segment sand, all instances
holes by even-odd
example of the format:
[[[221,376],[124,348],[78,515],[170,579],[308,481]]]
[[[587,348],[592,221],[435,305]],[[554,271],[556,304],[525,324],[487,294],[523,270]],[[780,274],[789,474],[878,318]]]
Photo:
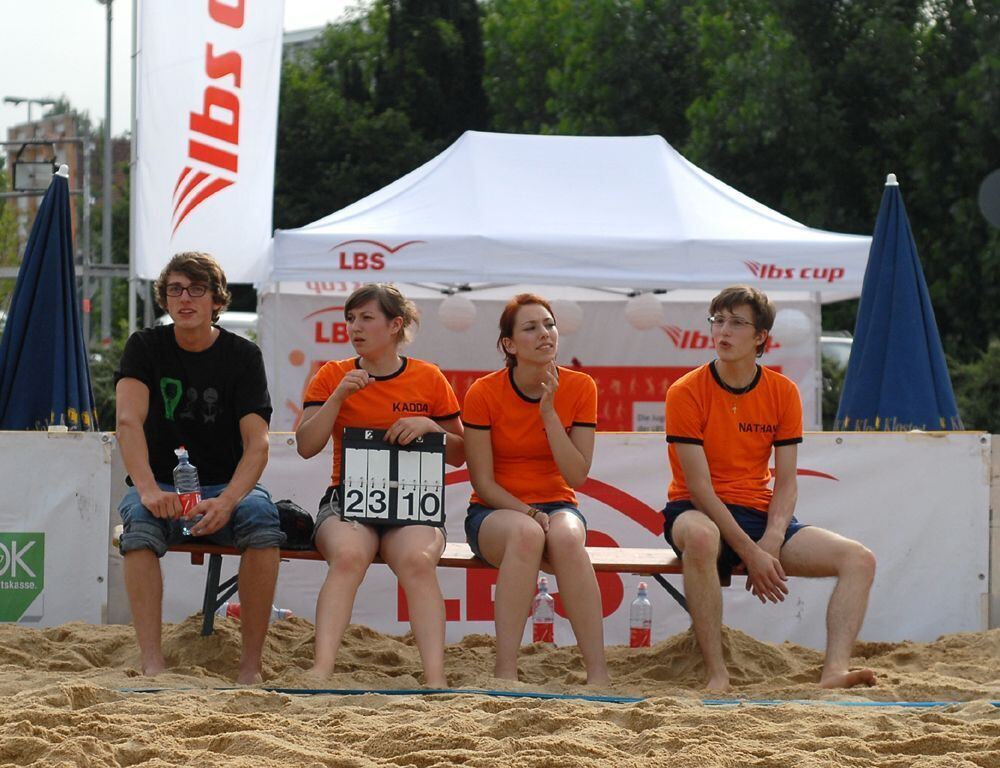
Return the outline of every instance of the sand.
[[[455,688],[643,698],[631,703],[458,694],[342,695],[273,692],[263,688],[311,689],[317,685],[303,674],[312,656],[313,625],[297,617],[274,624],[268,636],[263,687],[233,686],[239,649],[238,622],[220,621],[214,637],[200,637],[200,616],[163,630],[170,671],[154,679],[139,676],[133,631],[127,626],[72,623],[47,630],[0,624],[0,764],[24,766],[470,766],[486,768],[528,766],[739,766],[972,766],[1000,768],[1000,709],[990,703],[1000,699],[1000,630],[944,636],[932,643],[857,644],[857,663],[874,667],[882,682],[879,688],[831,693],[816,688],[821,655],[792,644],[770,645],[728,628],[724,640],[738,705],[707,705],[699,688],[703,670],[690,633],[674,636],[648,649],[608,648],[614,684],[599,691],[585,686],[577,648],[524,647],[520,683],[502,684],[491,677],[493,638],[479,634],[447,648],[448,682]],[[338,659],[338,670],[325,685],[331,689],[402,690],[420,687],[420,663],[411,637],[387,637],[362,627],[351,627]],[[844,706],[843,702],[958,701],[944,707]],[[781,700],[776,706],[747,701]]]

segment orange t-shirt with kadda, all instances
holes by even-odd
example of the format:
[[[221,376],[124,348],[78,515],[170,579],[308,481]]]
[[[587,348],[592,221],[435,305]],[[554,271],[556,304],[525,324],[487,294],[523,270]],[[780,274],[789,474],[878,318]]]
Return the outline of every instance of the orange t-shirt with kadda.
[[[802,442],[802,407],[797,385],[782,375],[761,365],[749,389],[742,395],[726,390],[712,362],[687,373],[671,385],[666,395],[665,418],[668,453],[673,477],[668,489],[669,501],[686,500],[691,498],[675,446],[678,442],[701,445],[705,453],[715,494],[725,503],[745,506],[767,513],[772,494],[769,464],[773,447]]]
[[[387,429],[400,418],[422,416],[441,421],[457,417],[460,413],[458,401],[449,383],[437,366],[420,360],[403,357],[401,369],[387,376],[372,376],[369,384],[363,389],[349,396],[342,404],[332,430],[333,454],[332,485],[339,485],[343,431],[345,427]],[[321,367],[310,383],[305,394],[304,407],[323,405],[349,371],[360,368],[360,357],[328,362]]]
[[[517,389],[513,379],[513,369],[506,368],[487,375],[475,381],[466,395],[463,406],[463,422],[466,429],[490,430],[495,482],[526,504],[561,502],[576,504],[576,495],[563,478],[552,455],[539,409],[539,399],[529,398]],[[596,428],[597,408],[597,391],[595,382],[589,375],[574,370],[558,367],[559,382],[553,405],[563,427],[568,432],[575,426]],[[470,503],[485,504],[473,491]]]

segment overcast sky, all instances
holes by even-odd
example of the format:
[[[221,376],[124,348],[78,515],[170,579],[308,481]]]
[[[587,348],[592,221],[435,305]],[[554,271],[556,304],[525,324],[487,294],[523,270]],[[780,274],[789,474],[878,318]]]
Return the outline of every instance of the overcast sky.
[[[88,112],[95,126],[104,118],[105,92],[106,10],[99,0],[0,0],[0,97],[56,98],[64,95],[76,109]],[[130,76],[132,0],[114,0],[112,7],[112,132],[118,136],[129,129],[131,96]],[[318,26],[338,19],[347,8],[356,4],[355,0],[284,0],[284,30],[289,31]],[[6,140],[8,126],[28,120],[28,105],[16,106],[0,102],[0,138]],[[32,105],[31,117],[36,120],[43,113],[44,107]],[[143,0],[147,2],[176,2],[172,0]]]

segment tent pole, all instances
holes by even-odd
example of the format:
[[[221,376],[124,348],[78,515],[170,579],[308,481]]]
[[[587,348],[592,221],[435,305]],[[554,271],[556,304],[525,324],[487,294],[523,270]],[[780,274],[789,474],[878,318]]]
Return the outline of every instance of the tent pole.
[[[137,160],[136,102],[137,82],[137,36],[138,0],[132,0],[131,49],[131,97],[130,172],[129,244],[128,259],[129,272],[128,281],[128,333],[130,337],[136,331],[137,301],[138,288],[135,263],[136,235],[136,208],[137,186],[136,178]]]
[[[822,309],[821,296],[819,292],[812,292],[815,331],[814,335],[815,355],[814,382],[815,402],[814,409],[815,423],[819,425],[819,429],[823,431],[823,382],[822,359]]]
[[[282,391],[280,387],[280,368],[278,362],[278,333],[280,309],[281,283],[279,281],[274,284],[274,293],[275,303],[273,315],[271,344],[272,348],[272,373],[274,380],[274,391],[276,396],[280,397]],[[283,408],[285,403],[279,403],[278,407]]]

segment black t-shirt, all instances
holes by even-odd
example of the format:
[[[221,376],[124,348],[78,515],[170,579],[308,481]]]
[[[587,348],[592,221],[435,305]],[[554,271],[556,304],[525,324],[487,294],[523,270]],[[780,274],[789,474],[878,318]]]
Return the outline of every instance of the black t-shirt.
[[[191,462],[197,467],[202,485],[229,483],[243,452],[239,421],[244,416],[256,412],[269,424],[272,411],[261,352],[255,344],[220,328],[218,337],[211,347],[201,352],[183,351],[176,342],[172,325],[139,330],[128,339],[115,379],[132,378],[143,382],[149,390],[149,407],[144,426],[151,469],[158,482],[173,484],[172,471],[177,462],[174,450],[181,445],[188,449]]]

